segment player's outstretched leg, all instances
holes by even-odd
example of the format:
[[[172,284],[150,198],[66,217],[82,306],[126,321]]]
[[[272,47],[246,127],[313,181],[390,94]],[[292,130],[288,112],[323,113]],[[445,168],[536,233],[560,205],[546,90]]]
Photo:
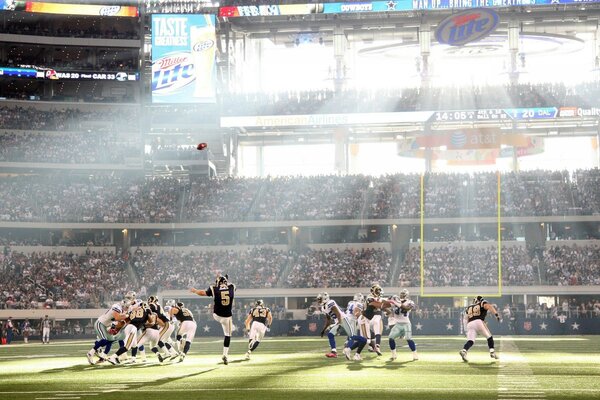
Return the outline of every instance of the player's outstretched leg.
[[[490,356],[493,359],[497,359],[499,358],[494,348],[494,341],[493,336],[489,336],[491,337],[487,338],[488,348],[489,348]]]
[[[407,339],[407,343],[409,347],[412,352],[413,356],[413,361],[417,361],[419,358],[417,353],[416,346],[415,342],[411,339]]]
[[[459,353],[461,356],[464,362],[468,362],[467,354],[469,349],[473,346],[474,342],[472,340],[468,340],[463,347],[463,348]]]
[[[331,358],[337,358],[337,353],[335,337],[333,333],[328,331],[327,335],[329,342],[331,350],[330,352],[325,355],[326,357]]]

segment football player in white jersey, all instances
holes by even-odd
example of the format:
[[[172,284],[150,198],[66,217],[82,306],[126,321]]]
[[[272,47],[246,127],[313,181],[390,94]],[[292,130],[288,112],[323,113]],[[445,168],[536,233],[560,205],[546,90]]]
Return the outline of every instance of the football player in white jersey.
[[[124,339],[124,334],[114,335],[109,332],[114,321],[123,321],[127,317],[123,309],[128,303],[124,300],[120,303],[115,303],[103,314],[98,318],[94,325],[97,337],[97,339],[93,347],[86,355],[87,359],[90,364],[95,364],[94,355],[96,355],[103,361],[107,359],[107,355],[110,351],[113,342]],[[104,351],[99,350],[101,347],[105,347]]]
[[[330,299],[328,293],[324,292],[317,295],[317,302],[322,308],[324,313],[326,313],[332,321],[334,316],[339,321],[339,325],[344,329],[349,338],[347,344],[348,348],[344,348],[344,353],[347,359],[350,359],[350,347],[353,347],[355,342],[357,343],[356,347],[360,347],[354,359],[356,360],[360,360],[360,352],[366,343],[366,339],[359,336],[356,330],[356,325],[353,319],[349,316],[341,311],[336,302]],[[331,351],[333,352],[337,351],[334,346]],[[333,345],[335,346],[335,341]]]
[[[344,315],[335,301],[330,299],[328,293],[320,293],[316,299],[322,311],[326,316],[326,321],[321,333],[321,337],[327,334],[331,350],[331,351],[325,354],[326,357],[331,358],[337,358],[337,353],[335,337],[340,327],[341,316]]]
[[[388,325],[391,329],[389,335],[389,344],[392,354],[391,361],[396,360],[397,356],[395,339],[404,338],[412,352],[414,361],[418,360],[418,356],[415,343],[412,339],[412,329],[409,317],[410,312],[414,309],[415,303],[408,298],[409,292],[404,288],[399,295],[395,295],[383,303],[384,308],[388,314]]]

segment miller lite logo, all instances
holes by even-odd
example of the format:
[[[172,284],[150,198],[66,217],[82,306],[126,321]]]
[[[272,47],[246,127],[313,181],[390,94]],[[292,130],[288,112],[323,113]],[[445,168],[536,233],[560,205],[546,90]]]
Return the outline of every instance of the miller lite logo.
[[[172,53],[153,62],[152,67],[152,92],[155,94],[169,94],[175,92],[191,83],[195,80],[194,64],[190,53],[186,52],[179,52],[177,53]]]
[[[481,39],[492,33],[496,28],[499,22],[499,15],[491,9],[479,9],[468,10],[452,15],[443,20],[438,26],[435,32],[435,36],[439,43],[455,46],[461,46],[467,43]]]

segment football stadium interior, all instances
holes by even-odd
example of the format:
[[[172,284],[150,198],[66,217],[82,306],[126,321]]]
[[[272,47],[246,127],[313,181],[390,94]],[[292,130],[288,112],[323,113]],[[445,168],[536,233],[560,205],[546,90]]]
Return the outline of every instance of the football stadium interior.
[[[596,399],[600,397],[600,131],[600,1],[587,0],[190,0],[0,0],[0,397],[4,399],[145,399],[217,395],[227,399],[355,399],[373,396],[392,399]]]

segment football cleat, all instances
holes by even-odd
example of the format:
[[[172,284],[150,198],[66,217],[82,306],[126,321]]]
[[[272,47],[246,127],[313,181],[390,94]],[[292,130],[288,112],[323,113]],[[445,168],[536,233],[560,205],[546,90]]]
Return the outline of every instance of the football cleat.
[[[417,352],[413,352],[413,361],[415,361],[419,360],[419,358]]]
[[[245,360],[250,360],[251,355],[251,351],[247,351],[245,355]]]
[[[362,359],[361,355],[358,353],[356,353],[353,358],[353,360],[357,361],[361,361]]]
[[[499,359],[499,357],[495,351],[494,352],[490,352],[490,357],[493,359]]]
[[[343,351],[345,356],[347,360],[351,360],[351,349],[349,347],[345,347]]]
[[[227,356],[224,355],[222,358],[223,363],[224,365],[228,365],[228,360]]]
[[[397,355],[392,355],[389,360],[390,361],[395,361],[397,359]]]
[[[109,357],[107,361],[111,363],[113,365],[117,365],[121,363],[115,353],[113,356]]]
[[[166,358],[163,358],[162,354],[158,353],[157,352],[157,357],[160,363],[163,363],[165,359]]]
[[[459,353],[461,355],[462,359],[464,362],[468,362],[467,355],[467,350],[463,349],[461,349]]]
[[[86,354],[86,356],[88,361],[90,365],[94,365],[95,364],[93,356],[95,352],[91,351]]]
[[[378,345],[376,345],[374,349],[375,353],[376,351],[377,356],[382,356],[382,354],[380,350],[380,346]]]
[[[330,352],[325,354],[325,356],[328,358],[336,358],[338,357],[337,352]]]
[[[179,362],[183,362],[186,356],[185,353],[181,353],[179,356]]]

